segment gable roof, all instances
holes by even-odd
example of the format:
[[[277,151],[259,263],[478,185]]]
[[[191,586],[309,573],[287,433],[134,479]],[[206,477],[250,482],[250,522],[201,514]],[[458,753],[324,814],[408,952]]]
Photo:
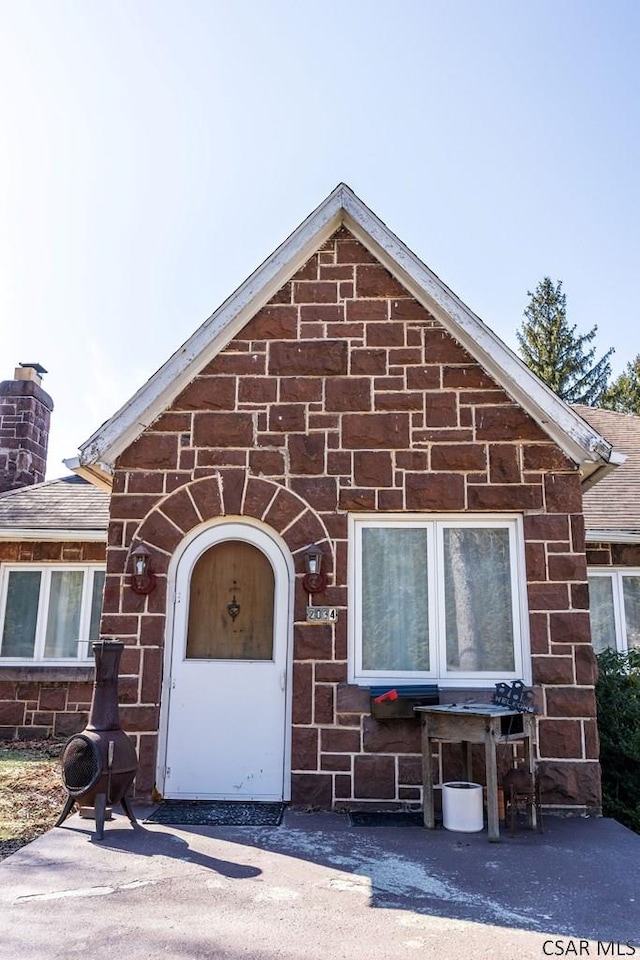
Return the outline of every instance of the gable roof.
[[[0,539],[85,540],[106,540],[109,514],[109,494],[78,476],[74,475],[23,487],[0,494]]]
[[[116,460],[242,328],[246,323],[340,226],[344,225],[488,372],[582,470],[585,477],[596,473],[610,462],[613,448],[600,434],[543,384],[485,323],[472,312],[345,184],[340,184],[249,278],[217,309],[171,357],[108,421],[80,446],[78,459],[65,461],[69,467],[95,482],[97,476],[107,480]]]
[[[599,483],[585,492],[583,499],[587,539],[601,541],[640,542],[640,417],[608,410],[577,405],[574,409],[597,430],[607,437],[627,459],[611,476],[604,477]]]

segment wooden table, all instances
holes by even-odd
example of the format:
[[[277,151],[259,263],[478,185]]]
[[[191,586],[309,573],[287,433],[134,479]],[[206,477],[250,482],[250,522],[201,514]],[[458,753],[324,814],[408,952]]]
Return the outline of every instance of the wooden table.
[[[435,829],[432,759],[433,744],[439,742],[460,742],[466,745],[467,780],[471,780],[471,743],[483,743],[485,750],[487,800],[488,840],[495,842],[499,841],[498,793],[496,743],[523,742],[527,769],[533,774],[536,728],[534,715],[484,703],[466,703],[434,706],[418,706],[413,709],[422,716],[422,755],[424,826],[429,829]]]

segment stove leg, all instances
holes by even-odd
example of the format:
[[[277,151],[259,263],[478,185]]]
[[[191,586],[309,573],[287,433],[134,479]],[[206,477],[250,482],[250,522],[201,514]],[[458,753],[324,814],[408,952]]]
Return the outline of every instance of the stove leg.
[[[75,803],[75,799],[73,797],[69,796],[66,801],[63,811],[58,819],[55,824],[56,827],[61,826],[62,824],[70,814],[72,810]]]
[[[106,811],[106,793],[100,793],[95,796],[94,805],[94,812],[96,825],[95,838],[97,840],[102,840],[104,836],[104,827]]]
[[[131,805],[127,796],[123,796],[120,802],[123,809],[125,813],[128,817],[130,821],[133,826],[137,826],[137,821],[133,812]]]

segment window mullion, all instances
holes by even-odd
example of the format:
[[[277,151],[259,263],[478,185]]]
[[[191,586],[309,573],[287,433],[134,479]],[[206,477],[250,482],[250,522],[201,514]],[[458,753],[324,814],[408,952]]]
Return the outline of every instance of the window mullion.
[[[76,659],[85,659],[87,655],[88,640],[90,625],[93,584],[94,568],[85,568],[83,578],[83,585],[81,605],[81,612],[79,626],[79,639],[82,639],[82,643],[77,643],[76,655]]]
[[[43,660],[45,654],[46,634],[48,618],[48,611],[50,591],[51,573],[51,567],[43,567],[41,571],[40,589],[38,607],[38,615],[36,625],[34,652],[34,660]]]

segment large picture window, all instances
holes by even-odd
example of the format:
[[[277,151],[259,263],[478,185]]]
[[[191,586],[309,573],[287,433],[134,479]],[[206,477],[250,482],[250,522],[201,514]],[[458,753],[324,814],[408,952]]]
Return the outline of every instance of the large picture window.
[[[88,643],[99,638],[99,626],[105,573],[103,567],[82,565],[54,565],[46,566],[16,565],[3,567],[0,573],[0,660],[5,661],[57,661],[84,660],[89,657]]]
[[[523,571],[521,528],[518,519],[457,518],[407,515],[386,518],[357,516],[351,518],[352,573],[351,592],[351,680],[361,682],[436,680],[450,686],[487,686],[499,680],[519,678],[529,681],[525,606],[526,582]]]
[[[624,569],[600,571],[590,570],[588,574],[592,639],[595,652],[600,653],[609,647],[624,652],[632,648],[640,649],[640,569]]]

